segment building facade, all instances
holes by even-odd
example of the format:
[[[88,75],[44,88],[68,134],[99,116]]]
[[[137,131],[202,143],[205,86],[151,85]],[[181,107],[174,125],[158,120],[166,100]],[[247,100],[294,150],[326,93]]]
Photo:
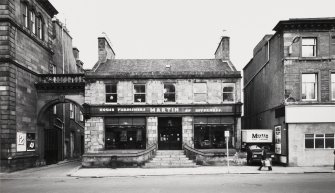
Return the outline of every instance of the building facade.
[[[70,107],[59,105],[44,112],[39,111],[40,98],[43,94],[36,88],[36,84],[40,79],[41,75],[53,73],[76,73],[82,70],[82,63],[78,57],[74,59],[72,44],[72,40],[64,26],[57,21],[51,20],[58,12],[48,0],[4,0],[0,2],[0,69],[0,111],[1,171],[10,171],[44,164],[49,159],[47,149],[53,148],[48,145],[55,143],[61,146],[57,150],[59,157],[57,161],[67,158],[73,148],[62,144],[67,143],[71,144],[71,131],[75,131],[77,135],[83,134],[83,123],[79,121],[77,125],[71,126],[71,120],[66,123],[66,117]],[[52,128],[56,128],[60,126],[60,135],[69,137],[59,137],[63,140],[53,139],[54,133],[48,131]],[[43,114],[43,119],[38,119],[39,114]],[[79,154],[77,150],[73,150],[72,154]],[[74,128],[70,130],[65,132],[66,128]],[[74,53],[79,54],[76,48]],[[67,148],[71,150],[63,150]]]
[[[124,59],[115,59],[115,53],[105,38],[98,38],[99,54],[99,60],[93,69],[86,73],[85,102],[85,112],[88,118],[85,123],[85,153],[83,159],[83,167],[108,166],[112,155],[119,155],[139,152],[147,149],[153,145],[157,145],[158,150],[182,150],[184,143],[194,148],[208,151],[212,150],[225,149],[226,145],[225,131],[229,132],[229,148],[240,149],[241,117],[241,101],[240,88],[241,74],[235,68],[229,59],[229,37],[223,37],[216,52],[216,59],[208,59],[200,60],[184,59],[180,60],[176,59],[147,59],[134,60]]]
[[[335,123],[335,28],[335,18],[317,18],[315,19],[293,19],[281,21],[274,28],[275,34],[265,36],[254,49],[253,57],[243,70],[244,76],[244,106],[243,129],[272,129],[274,133],[274,149],[281,163],[291,166],[310,166],[333,165],[334,161],[333,157],[334,145]]]

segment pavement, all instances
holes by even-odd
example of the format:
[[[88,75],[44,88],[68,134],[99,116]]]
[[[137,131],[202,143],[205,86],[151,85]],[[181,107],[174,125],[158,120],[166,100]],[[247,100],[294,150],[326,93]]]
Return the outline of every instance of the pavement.
[[[119,168],[115,169],[109,168],[82,168],[78,167],[77,170],[73,170],[68,176],[77,177],[89,177],[93,178],[114,177],[125,177],[148,176],[159,176],[182,175],[207,175],[230,174],[291,174],[314,173],[335,173],[335,170],[333,170],[333,167],[292,167],[274,166],[272,171],[268,171],[267,168],[264,168],[260,171],[258,171],[258,166],[230,166],[229,168],[226,166],[201,166],[193,168],[130,168]]]
[[[187,175],[208,175],[231,174],[292,174],[315,173],[335,173],[333,166],[321,167],[295,167],[273,166],[273,171],[268,171],[268,167],[263,167],[261,171],[257,171],[259,166],[230,166],[229,168],[226,166],[201,166],[189,168],[119,168],[115,169],[109,168],[82,168],[80,161],[76,160],[64,161],[57,164],[23,170],[10,173],[0,173],[0,179],[10,178],[49,177],[68,177],[91,178],[118,177],[129,177],[152,176],[164,176]]]

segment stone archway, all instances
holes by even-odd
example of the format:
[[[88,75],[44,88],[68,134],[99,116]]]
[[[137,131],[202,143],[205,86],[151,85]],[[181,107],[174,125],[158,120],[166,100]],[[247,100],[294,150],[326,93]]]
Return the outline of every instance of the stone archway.
[[[56,143],[58,144],[54,144],[59,148],[57,151],[60,157],[59,161],[64,159],[64,154],[65,132],[64,128],[59,127],[57,130],[53,129],[54,125],[51,124],[50,118],[48,112],[52,107],[58,104],[71,103],[76,105],[83,114],[84,111],[83,106],[84,100],[84,96],[79,94],[75,95],[62,95],[58,96],[54,94],[50,93],[40,93],[38,102],[37,107],[37,123],[38,139],[37,137],[38,145],[37,149],[40,156],[40,162],[45,163],[46,154],[50,155],[55,154],[50,151],[46,152],[46,148],[50,149],[50,144]],[[55,139],[49,143],[45,142],[51,137],[48,136],[55,136]]]

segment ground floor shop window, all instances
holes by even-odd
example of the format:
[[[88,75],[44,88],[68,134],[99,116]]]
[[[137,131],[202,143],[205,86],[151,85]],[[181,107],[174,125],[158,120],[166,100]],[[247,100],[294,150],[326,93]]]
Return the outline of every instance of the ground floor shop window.
[[[233,146],[233,129],[232,125],[195,125],[194,128],[194,138],[195,148],[198,149],[214,149],[218,148],[218,149],[222,148],[226,148],[226,144],[225,131],[229,131],[230,134],[228,144],[231,149]]]
[[[305,134],[305,148],[310,148],[314,149],[314,148],[318,149],[319,148],[323,149],[328,148],[334,148],[334,134]]]
[[[105,149],[146,149],[146,135],[145,118],[109,118],[105,120],[106,125],[105,126]]]

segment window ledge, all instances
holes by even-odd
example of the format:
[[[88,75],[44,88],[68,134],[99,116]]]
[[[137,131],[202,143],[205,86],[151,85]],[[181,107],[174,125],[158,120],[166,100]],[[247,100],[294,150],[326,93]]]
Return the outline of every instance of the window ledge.
[[[286,60],[291,60],[306,61],[329,61],[333,59],[335,59],[334,57],[292,57],[289,56],[284,58]]]

